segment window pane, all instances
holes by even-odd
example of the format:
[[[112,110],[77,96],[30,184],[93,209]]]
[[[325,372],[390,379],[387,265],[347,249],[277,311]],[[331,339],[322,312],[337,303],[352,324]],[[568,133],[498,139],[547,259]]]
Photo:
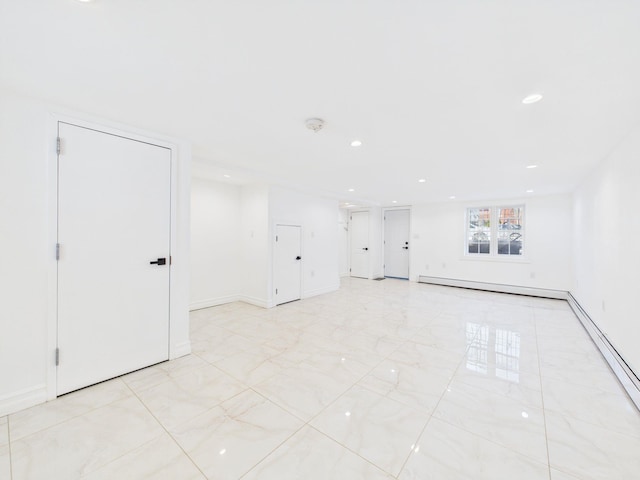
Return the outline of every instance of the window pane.
[[[490,228],[491,212],[490,208],[468,208],[467,245],[467,252],[473,254],[490,254],[490,242],[491,232]]]
[[[524,232],[523,225],[524,207],[507,207],[498,209],[498,255],[523,255],[523,236]]]

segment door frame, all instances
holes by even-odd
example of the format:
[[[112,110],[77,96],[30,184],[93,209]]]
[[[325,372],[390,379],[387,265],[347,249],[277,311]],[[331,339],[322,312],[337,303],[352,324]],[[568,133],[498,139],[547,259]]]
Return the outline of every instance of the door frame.
[[[361,209],[348,210],[348,227],[349,231],[348,240],[348,253],[349,269],[348,276],[352,277],[351,273],[352,267],[352,237],[353,233],[352,216],[355,213],[367,213],[368,217],[368,222],[367,226],[368,232],[367,239],[369,247],[368,254],[367,277],[353,277],[356,278],[361,278],[372,279],[372,261],[371,257],[372,253],[372,236],[371,219],[372,213],[370,209]]]
[[[43,255],[47,263],[47,273],[48,297],[46,317],[46,401],[57,397],[57,368],[55,361],[57,342],[57,307],[58,295],[57,262],[55,258],[55,247],[57,239],[58,201],[57,141],[58,123],[62,122],[142,142],[148,143],[169,149],[171,153],[170,220],[170,254],[172,261],[169,285],[169,359],[176,358],[190,353],[188,308],[189,294],[188,284],[189,270],[189,224],[190,194],[190,167],[191,157],[190,146],[184,142],[100,119],[91,119],[81,115],[74,116],[52,112],[49,116],[47,135],[47,180],[48,184],[47,193],[48,215],[49,220],[47,240]]]
[[[386,265],[386,260],[385,256],[386,250],[385,238],[386,232],[386,219],[385,221],[386,212],[390,211],[399,210],[408,210],[409,216],[409,226],[408,231],[409,243],[408,258],[409,256],[408,267],[408,280],[412,279],[411,278],[411,266],[412,234],[412,213],[411,206],[398,206],[394,207],[386,207],[382,209],[382,227],[381,231],[382,235],[382,247],[383,251],[382,255],[383,261],[383,276],[387,277],[385,276]]]
[[[270,291],[269,306],[274,307],[279,305],[275,296],[276,271],[275,260],[276,244],[275,237],[277,234],[277,230],[278,226],[298,227],[300,230],[300,252],[301,260],[299,285],[300,283],[300,300],[304,299],[304,262],[305,258],[304,247],[304,227],[300,224],[289,222],[275,222],[273,225],[273,229],[271,237],[271,283],[269,287]]]

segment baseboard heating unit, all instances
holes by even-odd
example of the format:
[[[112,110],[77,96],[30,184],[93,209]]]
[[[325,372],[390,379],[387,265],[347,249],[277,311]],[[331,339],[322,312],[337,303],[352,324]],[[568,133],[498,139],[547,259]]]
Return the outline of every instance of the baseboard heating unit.
[[[458,287],[463,288],[505,293],[556,299],[567,300],[567,292],[565,291],[544,289],[511,285],[453,279],[436,277],[424,276],[420,275],[417,282],[437,285]]]

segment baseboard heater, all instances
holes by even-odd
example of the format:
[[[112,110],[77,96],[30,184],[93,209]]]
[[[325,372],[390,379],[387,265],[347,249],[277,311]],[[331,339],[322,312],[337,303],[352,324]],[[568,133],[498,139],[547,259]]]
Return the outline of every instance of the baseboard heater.
[[[564,291],[535,288],[511,285],[453,279],[448,278],[434,277],[420,275],[418,278],[418,283],[423,283],[472,289],[502,293],[506,293],[523,295],[547,298],[566,300],[568,299],[568,292]]]
[[[586,312],[571,293],[568,293],[568,303],[586,330],[631,399],[640,411],[640,377],[634,372],[605,335]]]
[[[633,371],[604,334],[597,326],[570,292],[490,283],[424,276],[418,276],[418,282],[423,283],[472,289],[556,299],[566,300],[576,316],[583,326],[634,404],[640,411],[640,377]]]

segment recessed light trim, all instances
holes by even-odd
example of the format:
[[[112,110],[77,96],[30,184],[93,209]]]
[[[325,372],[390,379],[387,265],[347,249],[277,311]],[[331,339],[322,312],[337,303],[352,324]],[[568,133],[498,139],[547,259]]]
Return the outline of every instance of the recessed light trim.
[[[525,97],[522,101],[523,104],[531,104],[539,102],[543,97],[543,95],[541,94],[535,93],[537,94],[531,94]]]
[[[350,188],[349,187],[348,192],[355,192],[355,189],[354,188]]]
[[[526,168],[529,169],[534,169],[538,167],[538,165],[533,164],[531,165],[527,165]]]
[[[231,178],[231,176],[227,174],[224,174],[223,177],[226,178]]]
[[[392,204],[396,204],[397,202],[397,200],[392,200],[391,202]]]
[[[425,183],[426,181],[426,179],[422,178],[423,179],[419,179],[418,182],[421,183]]]
[[[450,198],[448,199],[452,200],[456,199],[456,196],[453,195],[448,197]]]
[[[526,193],[533,193],[534,191],[533,189],[530,189],[526,190]]]
[[[357,139],[355,139],[349,144],[353,147],[360,147],[362,145],[362,141]]]

